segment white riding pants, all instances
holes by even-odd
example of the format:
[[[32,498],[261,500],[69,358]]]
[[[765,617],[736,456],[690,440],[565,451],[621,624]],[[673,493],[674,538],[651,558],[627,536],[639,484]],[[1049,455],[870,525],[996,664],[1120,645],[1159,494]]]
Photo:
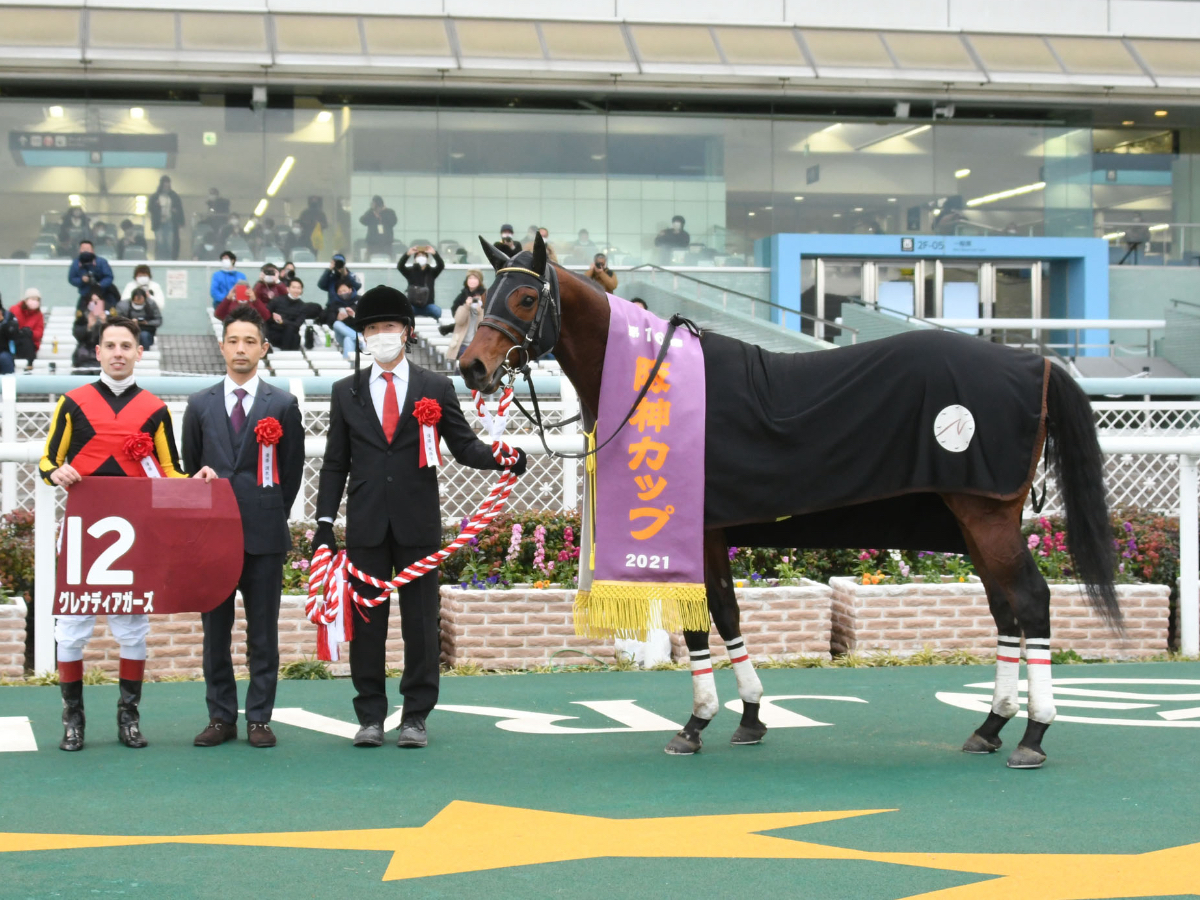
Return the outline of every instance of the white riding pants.
[[[60,662],[82,661],[84,650],[93,633],[96,620],[95,615],[69,615],[55,617],[55,637],[57,644],[57,657]],[[145,614],[107,615],[107,619],[110,630],[120,646],[120,658],[132,660],[145,660],[147,655],[146,639],[149,629],[149,616]]]

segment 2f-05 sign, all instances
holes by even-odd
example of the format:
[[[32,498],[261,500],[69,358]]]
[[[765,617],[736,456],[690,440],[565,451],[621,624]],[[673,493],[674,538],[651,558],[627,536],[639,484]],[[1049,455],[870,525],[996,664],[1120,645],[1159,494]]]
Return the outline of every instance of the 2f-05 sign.
[[[240,514],[230,484],[222,479],[207,485],[194,479],[156,479],[125,477],[88,477],[70,489],[58,561],[54,611],[55,615],[209,612],[233,592],[241,571],[243,548]]]

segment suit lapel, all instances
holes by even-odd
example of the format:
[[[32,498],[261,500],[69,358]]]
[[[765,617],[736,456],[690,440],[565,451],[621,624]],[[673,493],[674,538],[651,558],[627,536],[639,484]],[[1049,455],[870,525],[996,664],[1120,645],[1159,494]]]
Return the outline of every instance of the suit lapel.
[[[386,447],[388,443],[385,436],[380,419],[376,412],[371,396],[371,367],[360,371],[359,378],[357,397],[361,415],[369,421],[368,427],[377,439],[380,445]]]
[[[236,466],[236,460],[228,422],[228,413],[225,406],[224,381],[216,385],[209,391],[212,411],[216,421],[216,426],[212,429],[216,434],[216,439],[226,459],[230,461],[231,465]]]
[[[420,398],[424,385],[423,371],[410,362],[409,367],[409,375],[404,404],[401,411],[393,441],[398,438],[413,413],[416,400]]]

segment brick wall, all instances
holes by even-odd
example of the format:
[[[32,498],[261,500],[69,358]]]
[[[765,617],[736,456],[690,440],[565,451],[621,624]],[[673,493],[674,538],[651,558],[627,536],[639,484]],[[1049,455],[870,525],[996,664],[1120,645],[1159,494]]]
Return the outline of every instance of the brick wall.
[[[937,651],[963,650],[980,655],[995,655],[996,629],[983,587],[979,582],[930,584],[863,585],[850,578],[833,578],[831,651],[836,654],[852,651],[888,650],[905,657],[928,646]],[[1149,656],[1166,651],[1169,588],[1159,585],[1118,585],[1119,602],[1125,617],[1127,633],[1124,639],[1113,633],[1092,610],[1079,585],[1051,584],[1051,632],[1053,649],[1072,649],[1087,657],[1132,658]]]
[[[828,656],[831,636],[831,589],[826,585],[803,579],[800,585],[762,588],[736,588],[740,615],[740,627],[747,651],[755,661],[792,656]],[[689,658],[682,634],[671,634],[672,652],[676,661],[685,662]],[[710,632],[710,647],[724,647],[714,627]]]
[[[14,602],[0,605],[0,677],[19,678],[23,676],[24,670],[27,607],[23,599],[14,597]]]

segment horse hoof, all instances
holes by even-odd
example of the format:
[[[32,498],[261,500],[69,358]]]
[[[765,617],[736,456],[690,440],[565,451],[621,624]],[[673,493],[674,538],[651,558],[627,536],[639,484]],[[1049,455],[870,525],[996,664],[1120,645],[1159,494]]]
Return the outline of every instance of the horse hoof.
[[[1002,740],[997,736],[994,740],[990,740],[974,732],[963,745],[963,751],[972,754],[988,754],[993,753],[999,749],[1002,745]]]
[[[1022,769],[1036,769],[1041,767],[1047,758],[1045,753],[1019,745],[1010,756],[1006,763],[1009,768]]]
[[[744,724],[739,724],[731,739],[731,744],[735,746],[744,746],[760,744],[767,731],[766,726],[761,724],[747,726]]]
[[[671,740],[665,748],[666,753],[672,755],[693,755],[701,749],[702,741],[699,733],[691,733],[681,730]]]

